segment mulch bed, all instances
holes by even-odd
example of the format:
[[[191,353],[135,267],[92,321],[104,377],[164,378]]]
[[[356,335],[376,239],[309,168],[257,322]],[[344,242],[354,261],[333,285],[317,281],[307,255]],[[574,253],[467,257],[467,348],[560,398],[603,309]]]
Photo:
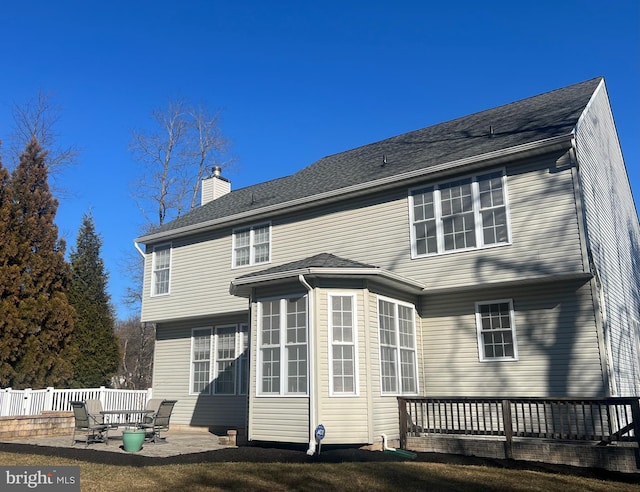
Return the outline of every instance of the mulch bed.
[[[628,474],[596,468],[587,468],[523,461],[494,459],[438,453],[418,453],[414,461],[391,454],[344,446],[324,446],[319,455],[307,456],[306,447],[282,445],[278,443],[261,443],[212,451],[167,457],[151,457],[132,454],[98,451],[90,449],[37,446],[26,444],[16,444],[4,442],[0,450],[6,452],[31,454],[60,457],[102,464],[139,467],[146,466],[160,466],[174,464],[234,462],[271,463],[309,463],[378,462],[396,462],[409,461],[464,465],[488,466],[498,468],[528,470],[576,476],[629,483],[640,483],[640,473]]]

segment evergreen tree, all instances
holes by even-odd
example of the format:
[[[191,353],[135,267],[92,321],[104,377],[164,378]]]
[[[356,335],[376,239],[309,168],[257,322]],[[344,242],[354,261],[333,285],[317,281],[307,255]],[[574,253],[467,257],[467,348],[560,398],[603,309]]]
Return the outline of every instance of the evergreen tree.
[[[93,219],[90,214],[85,214],[82,224],[78,233],[76,246],[70,255],[72,278],[70,293],[70,300],[77,313],[73,342],[77,347],[79,355],[74,368],[72,387],[88,387],[109,386],[113,375],[117,372],[120,357],[118,341],[114,333],[115,321],[107,289],[108,275],[105,271],[104,263],[100,256],[102,241],[96,232]]]
[[[58,231],[54,223],[58,203],[50,193],[45,155],[36,140],[32,139],[20,157],[20,162],[8,180],[6,171],[0,171],[0,213],[2,220],[0,243],[0,386],[10,386],[16,388],[66,385],[71,378],[74,353],[70,341],[73,330],[73,309],[69,304],[67,294],[70,278],[70,269],[64,258],[65,243],[58,239]]]
[[[11,357],[16,350],[20,343],[19,339],[13,336],[15,329],[12,320],[17,317],[15,311],[18,307],[13,304],[13,294],[18,290],[19,280],[19,266],[15,265],[16,247],[15,237],[11,233],[11,219],[12,215],[11,206],[11,191],[9,187],[9,174],[0,161],[0,387],[8,386],[12,372]]]

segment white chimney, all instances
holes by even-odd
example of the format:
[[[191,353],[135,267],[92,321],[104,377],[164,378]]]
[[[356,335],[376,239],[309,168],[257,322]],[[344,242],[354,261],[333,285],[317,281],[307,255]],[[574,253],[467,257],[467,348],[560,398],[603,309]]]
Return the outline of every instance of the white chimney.
[[[201,206],[209,202],[217,199],[227,194],[231,191],[231,184],[229,180],[221,176],[221,168],[217,166],[212,169],[212,173],[210,176],[203,179],[201,185]]]

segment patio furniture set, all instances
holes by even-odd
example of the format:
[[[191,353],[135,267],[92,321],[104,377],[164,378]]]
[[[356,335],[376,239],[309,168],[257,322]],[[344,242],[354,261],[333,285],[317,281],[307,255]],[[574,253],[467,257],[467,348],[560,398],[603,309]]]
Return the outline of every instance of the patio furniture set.
[[[125,427],[123,434],[133,430],[144,430],[144,441],[154,443],[163,442],[167,437],[161,437],[161,432],[169,431],[169,423],[173,408],[177,400],[150,399],[144,409],[103,410],[101,401],[96,399],[88,399],[84,401],[70,401],[74,414],[75,423],[72,439],[72,445],[83,440],[76,438],[76,435],[85,435],[85,445],[87,446],[91,443],[103,443],[108,444],[109,430]]]

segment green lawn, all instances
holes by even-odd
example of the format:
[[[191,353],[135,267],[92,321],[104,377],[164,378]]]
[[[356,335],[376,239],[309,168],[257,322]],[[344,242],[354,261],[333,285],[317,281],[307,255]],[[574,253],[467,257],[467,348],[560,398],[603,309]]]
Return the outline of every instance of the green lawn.
[[[328,491],[332,490],[357,491],[522,491],[640,491],[640,485],[522,470],[513,470],[478,466],[409,462],[382,462],[333,464],[323,463],[304,464],[224,463],[208,463],[135,467],[98,464],[68,459],[28,454],[0,452],[0,463],[4,466],[47,466],[80,465],[81,491],[131,491],[142,490],[165,491],[231,490],[246,491]]]

